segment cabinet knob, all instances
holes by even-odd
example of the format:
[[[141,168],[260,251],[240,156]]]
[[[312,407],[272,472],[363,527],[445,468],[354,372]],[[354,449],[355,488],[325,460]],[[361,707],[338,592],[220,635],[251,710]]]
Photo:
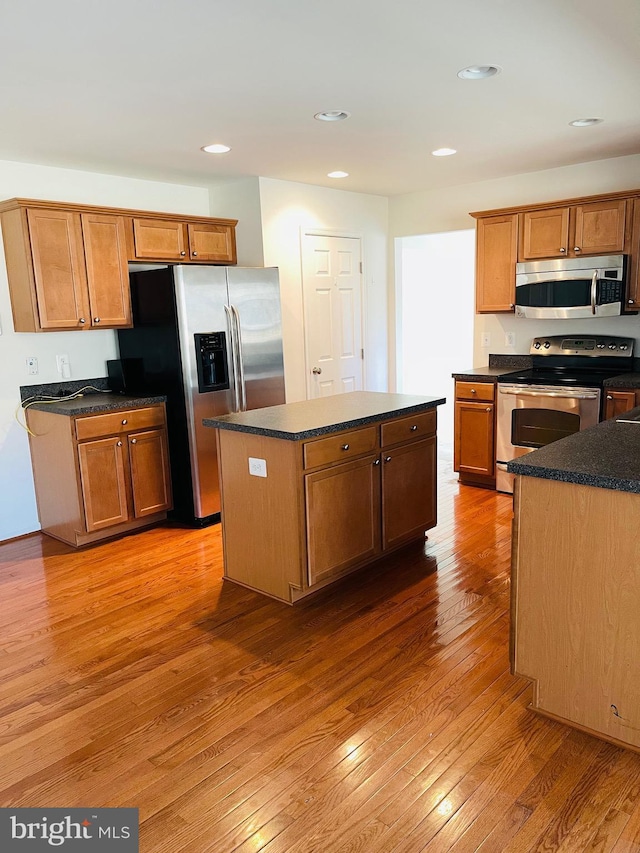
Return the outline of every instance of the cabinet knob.
[[[606,399],[610,401],[611,400],[613,400],[613,397],[611,395],[607,395]]]
[[[379,466],[380,465],[380,461],[381,460],[377,459],[373,461],[373,465],[375,466]]]
[[[560,253],[566,253],[566,249],[565,247],[561,247],[559,250]]]
[[[577,246],[572,250],[576,253],[579,253],[581,250],[581,248]]]
[[[195,251],[193,252],[192,253],[192,257],[197,257],[198,253]]]
[[[186,251],[181,251],[180,254],[182,257],[186,256]]]
[[[628,299],[628,304],[632,305],[634,304],[634,300],[632,299]]]
[[[486,410],[486,412],[491,412],[491,407],[487,407]]]
[[[131,444],[135,444],[137,443],[137,439],[133,438],[132,440],[131,438]]]
[[[476,394],[476,389],[472,388],[470,391],[471,394]]]
[[[514,309],[515,308],[515,304],[514,303],[510,303],[509,307],[510,309]]]
[[[79,318],[79,324],[84,324],[86,323],[86,319],[83,317]]]
[[[93,322],[97,324],[101,322],[101,318],[99,317],[94,317],[93,320]]]
[[[410,431],[412,432],[414,432],[418,429],[417,425],[413,425],[410,427]]]
[[[350,446],[348,443],[346,443],[342,445],[341,448],[343,451],[348,451]]]
[[[122,419],[121,423],[123,424],[121,425],[126,425],[128,422],[129,421],[125,418],[126,419]]]
[[[391,461],[392,457],[388,456],[384,458],[385,463],[389,463]]]
[[[118,441],[117,442],[117,446],[120,447],[122,446],[122,441],[120,440]]]

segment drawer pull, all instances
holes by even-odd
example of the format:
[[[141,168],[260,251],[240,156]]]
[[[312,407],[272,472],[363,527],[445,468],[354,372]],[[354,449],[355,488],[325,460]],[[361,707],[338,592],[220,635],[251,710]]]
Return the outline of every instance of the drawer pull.
[[[129,421],[125,418],[126,419],[122,419],[121,423],[123,424],[121,425],[126,425],[128,422]]]
[[[384,458],[385,463],[389,463],[390,462],[392,457],[390,456],[388,456]]]
[[[417,431],[418,428],[417,425],[413,425],[410,427],[410,431],[413,432]]]
[[[343,451],[348,451],[350,446],[348,443],[346,443],[342,445],[341,448]]]
[[[470,388],[470,393],[472,394],[476,394],[476,389],[472,388],[471,390]]]

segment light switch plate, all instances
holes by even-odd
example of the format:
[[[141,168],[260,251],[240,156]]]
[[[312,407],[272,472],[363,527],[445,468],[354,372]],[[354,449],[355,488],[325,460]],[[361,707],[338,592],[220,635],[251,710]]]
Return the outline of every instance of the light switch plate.
[[[509,347],[515,347],[516,343],[516,339],[515,332],[506,332],[505,335],[505,345]]]
[[[266,478],[267,476],[267,467],[265,459],[249,457],[248,461],[249,465],[249,475]]]

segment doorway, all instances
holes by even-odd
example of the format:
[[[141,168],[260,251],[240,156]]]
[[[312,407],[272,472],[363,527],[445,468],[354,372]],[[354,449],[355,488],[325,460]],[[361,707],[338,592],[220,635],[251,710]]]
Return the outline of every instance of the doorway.
[[[302,234],[303,291],[307,399],[363,389],[363,343],[361,241],[359,237],[343,236],[308,230]]]
[[[447,404],[438,410],[438,437],[440,453],[452,454],[453,442],[454,383],[451,373],[464,371],[473,365],[474,301],[475,230],[458,231],[398,238],[396,245],[396,377],[398,392],[447,398]]]

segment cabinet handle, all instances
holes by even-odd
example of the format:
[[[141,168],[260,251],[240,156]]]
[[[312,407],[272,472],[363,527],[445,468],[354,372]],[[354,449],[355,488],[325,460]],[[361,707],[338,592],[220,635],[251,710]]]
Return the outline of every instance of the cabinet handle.
[[[137,439],[133,438],[131,440],[131,444],[135,444],[137,443]]]
[[[472,388],[470,391],[471,394],[476,394],[476,389]]]
[[[581,250],[581,248],[577,246],[575,247],[574,248],[574,252],[579,253]]]
[[[86,319],[83,317],[79,318],[79,324],[84,324],[86,323]]]
[[[344,451],[348,451],[350,446],[347,442],[346,444],[342,445],[341,448]]]
[[[379,466],[380,465],[380,461],[381,460],[377,459],[373,461],[373,465],[375,466]]]
[[[561,247],[559,250],[560,253],[566,253],[566,249],[565,247]]]
[[[514,303],[510,303],[509,307],[510,309],[514,309],[515,308],[515,304]]]
[[[611,400],[613,400],[613,397],[611,395],[607,395],[606,399],[610,401]]]
[[[126,418],[124,419],[122,419],[121,423],[123,424],[121,425],[126,425],[128,422]]]
[[[194,251],[193,253],[192,251],[192,257],[197,257],[198,253]]]
[[[392,457],[388,456],[384,458],[385,463],[389,463],[391,461]]]
[[[634,304],[634,300],[632,299],[628,299],[628,304],[632,305]]]
[[[491,412],[491,407],[487,407],[486,410],[486,412]]]
[[[118,441],[117,442],[117,446],[120,447],[122,446],[122,441],[120,440]]]
[[[180,254],[182,257],[186,256],[186,251],[181,251]]]
[[[99,317],[94,317],[93,320],[93,322],[97,324],[101,322],[101,318]]]
[[[410,427],[410,431],[412,432],[414,432],[418,429],[417,425],[413,425]]]

